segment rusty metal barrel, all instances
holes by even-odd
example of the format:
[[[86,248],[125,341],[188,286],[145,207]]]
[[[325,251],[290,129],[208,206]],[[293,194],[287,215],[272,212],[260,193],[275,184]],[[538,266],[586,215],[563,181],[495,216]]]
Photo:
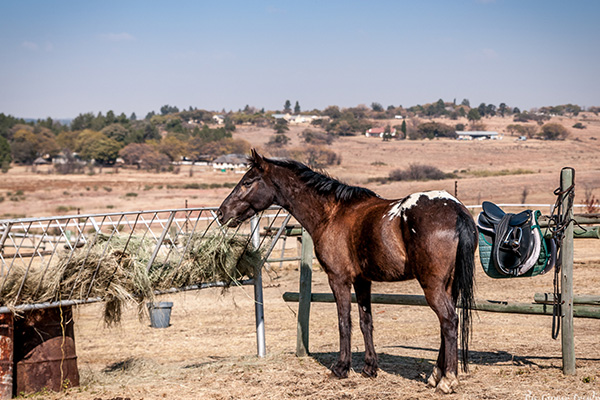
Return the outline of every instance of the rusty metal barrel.
[[[75,346],[73,314],[71,306],[59,307],[26,311],[22,318],[15,318],[14,343],[15,378],[16,376],[15,394],[28,393],[34,393],[44,389],[56,391],[79,385],[79,376]]]
[[[14,331],[14,322],[12,313],[6,313],[4,314],[0,314],[0,399],[3,400],[12,398],[13,392],[13,371]]]

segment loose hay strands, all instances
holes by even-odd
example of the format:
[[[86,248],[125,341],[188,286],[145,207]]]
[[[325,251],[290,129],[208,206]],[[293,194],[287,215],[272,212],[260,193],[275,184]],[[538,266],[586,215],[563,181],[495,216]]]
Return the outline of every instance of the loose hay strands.
[[[236,283],[246,277],[252,277],[254,268],[262,259],[262,253],[250,245],[245,237],[229,235],[218,230],[205,234],[193,234],[188,238],[185,253],[180,254],[170,248],[160,252],[147,271],[147,267],[156,244],[153,240],[134,236],[113,236],[99,235],[94,242],[72,252],[65,251],[58,255],[58,261],[45,268],[32,268],[27,272],[22,268],[15,268],[8,278],[0,297],[1,305],[15,306],[20,285],[24,285],[18,299],[20,304],[28,304],[73,299],[101,298],[105,301],[104,316],[105,323],[110,326],[120,321],[122,308],[127,301],[136,303],[141,314],[146,302],[154,300],[154,291],[219,281],[229,284]]]

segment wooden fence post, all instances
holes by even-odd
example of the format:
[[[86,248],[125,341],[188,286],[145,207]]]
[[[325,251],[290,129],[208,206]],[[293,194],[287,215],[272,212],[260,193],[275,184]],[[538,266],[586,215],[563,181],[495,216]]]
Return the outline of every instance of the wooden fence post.
[[[560,262],[561,268],[561,283],[562,323],[561,338],[562,350],[563,372],[566,375],[575,375],[575,362],[574,336],[573,317],[573,223],[571,220],[573,217],[572,203],[568,197],[569,193],[563,193],[574,184],[574,169],[569,167],[561,169],[561,177],[560,186],[563,205],[561,219],[568,222],[560,252],[561,258]]]
[[[311,237],[305,229],[302,229],[302,239],[300,269],[299,297],[298,314],[296,356],[303,357],[309,355],[309,325],[312,289],[312,271],[313,249],[313,242]]]

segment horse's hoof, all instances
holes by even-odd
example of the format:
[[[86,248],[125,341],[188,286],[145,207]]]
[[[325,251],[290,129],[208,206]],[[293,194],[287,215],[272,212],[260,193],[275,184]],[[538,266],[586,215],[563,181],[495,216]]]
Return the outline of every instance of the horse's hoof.
[[[427,381],[428,386],[435,388],[438,384],[442,378],[442,372],[440,368],[436,366],[435,366],[432,373],[429,377]]]
[[[377,367],[369,366],[365,366],[362,371],[361,373],[364,377],[371,378],[376,378],[378,373],[377,371],[378,369]]]
[[[335,377],[340,379],[344,379],[348,377],[348,373],[350,366],[349,364],[338,362],[332,367],[331,371]]]
[[[442,393],[447,394],[453,393],[458,386],[459,382],[454,373],[448,373],[447,375],[442,378],[437,386],[437,390],[438,388]]]

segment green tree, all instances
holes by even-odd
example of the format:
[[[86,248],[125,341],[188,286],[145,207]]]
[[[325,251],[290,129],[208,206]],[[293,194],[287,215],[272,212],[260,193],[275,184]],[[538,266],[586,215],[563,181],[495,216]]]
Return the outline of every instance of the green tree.
[[[291,113],[291,104],[290,100],[286,100],[284,104],[284,107],[283,112],[286,113]]]
[[[406,138],[407,134],[407,129],[406,120],[403,120],[400,129],[403,134],[403,139]]]
[[[548,123],[543,125],[541,129],[540,136],[547,140],[564,140],[569,135],[569,131],[562,125],[558,123]]]
[[[470,109],[467,115],[467,119],[471,122],[477,121],[481,119],[481,116],[478,110],[478,109],[473,108],[471,109]]]
[[[470,107],[470,102],[469,100],[465,98],[465,99],[462,100],[461,105],[468,107]]]
[[[341,112],[338,106],[328,106],[328,107],[324,109],[322,113],[323,115],[328,116],[332,119],[336,119],[341,117]]]
[[[282,134],[289,130],[288,123],[285,119],[281,118],[280,118],[276,120],[274,127],[275,132],[279,134]]]
[[[507,110],[507,105],[503,102],[504,103],[500,103],[498,107],[498,111],[501,116],[504,117]]]
[[[23,164],[32,164],[38,155],[38,139],[32,131],[25,129],[20,129],[13,134],[13,141],[11,145],[12,158],[15,162]]]
[[[485,103],[481,103],[477,108],[477,109],[479,113],[480,117],[484,117],[486,115],[487,107]]]
[[[38,155],[54,157],[59,153],[60,149],[56,139],[56,135],[50,129],[43,127],[37,127],[37,125],[34,129],[34,133],[37,139],[37,149]]]
[[[122,125],[117,123],[112,124],[107,126],[103,128],[100,132],[106,135],[106,136],[115,140],[118,142],[125,142],[126,137],[129,135],[129,131]]]
[[[300,106],[298,101],[296,101],[294,108],[294,114],[300,114],[301,110]]]
[[[80,133],[75,142],[75,148],[81,158],[89,161],[94,160],[101,164],[112,164],[118,156],[119,151],[123,146],[113,139],[109,138],[101,132],[90,130],[85,130]]]
[[[176,135],[169,134],[161,140],[158,146],[158,151],[161,153],[166,155],[172,161],[179,161],[186,151],[186,142],[183,141],[175,136]]]
[[[91,129],[93,120],[95,119],[94,114],[90,112],[91,113],[80,114],[72,120],[70,125],[72,131],[80,131],[86,129]]]
[[[432,122],[429,122],[421,124],[417,127],[417,133],[418,137],[432,139],[436,137],[448,137],[455,138],[456,136],[454,127],[442,123]]]
[[[178,107],[174,106],[171,106],[167,104],[167,105],[162,106],[160,109],[161,114],[163,115],[174,114],[179,112],[179,111]]]
[[[371,105],[372,110],[375,112],[383,112],[384,110],[383,106],[379,103],[377,102],[373,102]]]
[[[2,173],[6,173],[10,167],[10,164],[12,160],[11,153],[11,149],[9,144],[7,140],[2,136],[0,136],[0,166]]]
[[[267,146],[274,148],[281,148],[288,144],[289,140],[290,140],[286,135],[282,134],[277,134],[272,136],[267,144]]]

